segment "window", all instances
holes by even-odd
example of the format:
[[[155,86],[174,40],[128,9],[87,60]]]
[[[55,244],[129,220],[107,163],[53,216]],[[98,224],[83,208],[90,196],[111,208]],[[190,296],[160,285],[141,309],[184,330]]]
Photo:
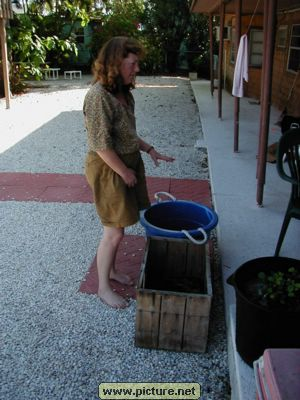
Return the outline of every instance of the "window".
[[[292,28],[290,41],[289,52],[288,63],[287,70],[296,72],[299,70],[300,62],[300,25],[293,25]]]
[[[285,48],[286,46],[287,34],[288,30],[288,26],[286,25],[280,25],[278,29],[277,38],[277,47]]]
[[[235,52],[235,28],[232,28],[231,30],[231,34],[230,51],[230,63],[234,64],[235,62],[235,55],[236,57]]]
[[[84,28],[79,28],[78,30],[77,28],[76,35],[76,43],[79,44],[83,44],[84,42]]]
[[[262,65],[263,51],[263,30],[259,29],[251,29],[250,33],[249,52],[249,65],[253,67],[261,67]]]

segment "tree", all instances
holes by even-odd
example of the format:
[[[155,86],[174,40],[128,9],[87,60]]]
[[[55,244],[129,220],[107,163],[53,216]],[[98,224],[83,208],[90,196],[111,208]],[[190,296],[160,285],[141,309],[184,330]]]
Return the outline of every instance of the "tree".
[[[94,59],[97,55],[99,50],[105,42],[114,36],[127,36],[139,38],[140,36],[139,28],[144,10],[144,0],[104,0],[102,3],[102,8],[97,10],[91,14],[91,19],[95,18],[97,22],[94,26],[94,32],[92,42],[92,55]]]
[[[42,76],[42,69],[46,66],[48,62],[53,62],[58,65],[71,55],[77,53],[74,31],[78,22],[83,26],[89,21],[87,10],[90,2],[84,1],[73,1],[72,3],[67,1],[38,1],[40,0],[23,3],[23,7],[26,13],[16,15],[10,23],[7,31],[8,35],[8,41],[9,55],[11,66],[11,76],[12,90],[17,91],[21,91],[24,87],[22,80],[31,77],[35,77],[39,80]],[[64,28],[69,25],[68,31]]]
[[[193,59],[196,58],[196,54],[201,52],[206,53],[208,51],[206,43],[208,42],[208,29],[206,19],[202,18],[197,15],[191,14],[190,9],[191,0],[145,0],[145,10],[143,18],[144,33],[155,48],[160,50],[164,57],[164,65],[170,73],[176,70],[180,47],[184,41],[187,52],[194,52],[189,58],[189,63],[192,64]]]
[[[113,36],[124,35],[138,38],[143,44],[146,50],[146,58],[141,64],[143,73],[173,72],[179,68],[178,57],[180,55],[190,70],[201,71],[206,65],[208,58],[208,26],[206,17],[190,13],[190,0],[62,0],[18,0],[25,13],[15,16],[8,29],[8,44],[10,52],[10,60],[13,66],[12,81],[12,87],[18,83],[22,86],[19,77],[28,78],[34,76],[41,79],[42,69],[48,63],[65,68],[71,61],[75,63],[78,46],[75,39],[79,29],[89,24],[92,29],[92,40],[90,47],[93,61],[102,45]]]

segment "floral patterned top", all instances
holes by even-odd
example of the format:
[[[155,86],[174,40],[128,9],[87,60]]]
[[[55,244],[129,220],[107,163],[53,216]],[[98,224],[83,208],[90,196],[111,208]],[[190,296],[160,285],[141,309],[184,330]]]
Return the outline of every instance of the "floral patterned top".
[[[115,96],[108,91],[97,81],[89,90],[86,95],[84,101],[83,109],[87,131],[89,151],[100,151],[109,149],[113,149],[118,154],[128,154],[139,150],[138,137],[136,131],[136,124],[134,112],[134,99],[131,93],[128,94],[128,106],[124,106]]]

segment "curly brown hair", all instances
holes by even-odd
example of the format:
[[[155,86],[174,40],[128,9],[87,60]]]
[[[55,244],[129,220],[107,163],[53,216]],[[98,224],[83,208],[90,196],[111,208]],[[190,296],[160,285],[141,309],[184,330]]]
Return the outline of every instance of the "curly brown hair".
[[[108,90],[113,93],[115,93],[123,89],[128,90],[134,88],[134,83],[125,88],[124,87],[122,78],[120,74],[120,69],[123,59],[127,57],[130,52],[136,55],[141,59],[144,55],[144,47],[135,39],[122,36],[113,37],[113,38],[106,42],[100,50],[96,60],[95,61],[93,66],[94,82],[99,81]]]

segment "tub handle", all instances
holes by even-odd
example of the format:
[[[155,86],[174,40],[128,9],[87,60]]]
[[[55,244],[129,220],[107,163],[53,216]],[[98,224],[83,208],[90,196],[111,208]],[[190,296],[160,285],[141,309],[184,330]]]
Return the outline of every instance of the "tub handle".
[[[189,240],[190,240],[195,244],[200,245],[205,244],[208,238],[207,235],[206,231],[202,228],[198,228],[197,230],[202,233],[202,234],[204,238],[202,240],[198,240],[196,239],[192,236],[190,234],[187,230],[182,230],[181,232],[185,234]]]
[[[157,202],[161,202],[163,200],[160,197],[160,195],[164,195],[170,198],[171,200],[176,201],[176,198],[174,196],[167,192],[161,191],[163,192],[156,192],[154,195],[154,197]]]

